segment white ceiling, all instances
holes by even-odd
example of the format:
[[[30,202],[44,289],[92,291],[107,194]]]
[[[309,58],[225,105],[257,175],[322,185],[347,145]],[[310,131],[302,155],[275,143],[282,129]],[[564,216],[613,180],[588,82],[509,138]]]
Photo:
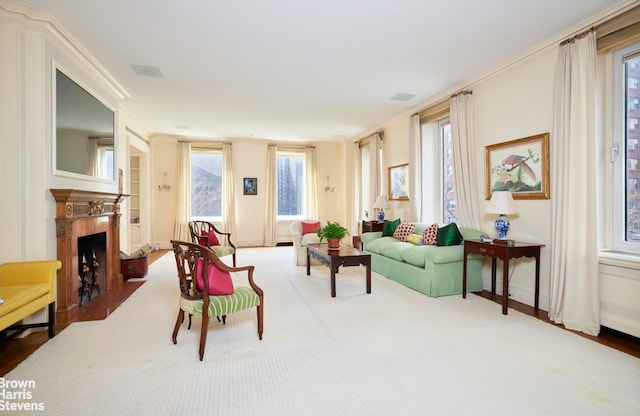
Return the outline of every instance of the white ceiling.
[[[608,0],[317,0],[51,0],[24,0],[33,10],[50,12],[110,73],[132,96],[122,104],[149,132],[211,138],[246,138],[313,141],[359,137],[401,117],[407,116],[434,98],[442,96],[534,49],[580,29],[594,17],[619,2]],[[163,78],[136,75],[130,64],[153,66],[161,70]],[[399,93],[416,95],[408,101],[390,100]]]

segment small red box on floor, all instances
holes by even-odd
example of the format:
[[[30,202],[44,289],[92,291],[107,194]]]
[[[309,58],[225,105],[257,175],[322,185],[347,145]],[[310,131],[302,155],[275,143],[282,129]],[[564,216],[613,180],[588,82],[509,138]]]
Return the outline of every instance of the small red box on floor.
[[[148,271],[148,259],[146,255],[144,257],[123,259],[121,257],[121,273],[123,274],[123,278],[126,280],[130,278],[142,278],[146,276]]]

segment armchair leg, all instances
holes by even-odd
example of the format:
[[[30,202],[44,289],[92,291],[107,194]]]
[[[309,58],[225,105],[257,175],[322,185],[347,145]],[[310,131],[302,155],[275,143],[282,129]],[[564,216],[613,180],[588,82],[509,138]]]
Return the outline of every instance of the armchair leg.
[[[208,323],[209,317],[208,313],[204,313],[202,316],[202,322],[200,338],[199,357],[201,362],[203,360],[206,342],[207,333],[208,327]]]
[[[257,311],[258,331],[259,339],[262,340],[263,328],[263,309],[262,304],[261,304],[257,306]]]

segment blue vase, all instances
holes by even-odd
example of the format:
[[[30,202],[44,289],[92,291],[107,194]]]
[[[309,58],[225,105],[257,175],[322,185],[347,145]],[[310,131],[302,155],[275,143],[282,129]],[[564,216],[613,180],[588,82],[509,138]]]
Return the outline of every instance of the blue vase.
[[[383,224],[385,216],[383,209],[379,209],[378,216],[378,222]]]
[[[507,218],[504,214],[501,214],[495,222],[495,227],[498,233],[498,238],[503,240],[506,239],[507,233],[509,229],[510,225],[510,224]]]

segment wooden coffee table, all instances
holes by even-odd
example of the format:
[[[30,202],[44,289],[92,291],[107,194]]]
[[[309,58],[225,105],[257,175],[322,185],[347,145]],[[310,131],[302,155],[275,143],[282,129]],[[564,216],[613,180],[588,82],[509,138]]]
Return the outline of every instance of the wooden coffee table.
[[[307,275],[310,275],[310,262],[312,257],[317,260],[322,264],[330,268],[331,274],[331,296],[336,298],[336,281],[335,276],[340,266],[346,266],[344,267],[363,265],[366,267],[366,293],[371,294],[371,255],[369,254],[347,246],[342,246],[338,249],[332,250],[328,250],[328,244],[319,243],[321,244],[307,244]]]

